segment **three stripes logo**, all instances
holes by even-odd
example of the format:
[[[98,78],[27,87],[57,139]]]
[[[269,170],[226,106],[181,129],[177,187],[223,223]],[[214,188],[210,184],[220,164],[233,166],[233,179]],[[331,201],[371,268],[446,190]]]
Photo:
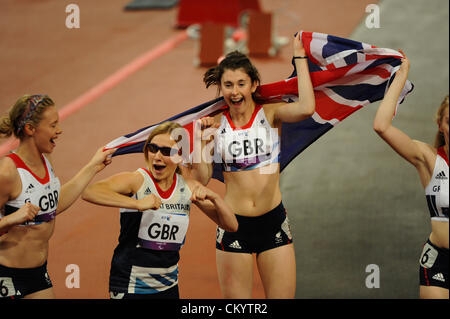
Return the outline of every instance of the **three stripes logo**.
[[[231,248],[238,249],[242,249],[242,248],[237,240],[236,240],[228,246]]]
[[[442,171],[436,175],[435,179],[445,180],[449,178],[445,175],[444,171]]]
[[[435,275],[432,278],[432,279],[437,280],[443,282],[445,282],[445,279],[442,273],[439,273]]]
[[[25,193],[30,193],[34,191],[34,187],[33,184],[29,184],[29,185],[25,191]]]

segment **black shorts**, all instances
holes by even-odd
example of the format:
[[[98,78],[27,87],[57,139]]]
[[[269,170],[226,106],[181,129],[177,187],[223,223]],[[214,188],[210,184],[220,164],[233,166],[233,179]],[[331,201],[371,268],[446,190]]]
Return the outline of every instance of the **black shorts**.
[[[126,293],[114,292],[110,291],[110,298],[113,299],[179,299],[179,290],[178,285],[175,285],[175,286],[164,291],[158,293],[154,293],[150,294],[151,293],[143,294],[134,294]]]
[[[277,207],[261,216],[251,217],[236,215],[237,220],[239,224],[237,232],[228,232],[217,226],[216,243],[216,249],[229,252],[246,253],[254,253],[258,254],[267,250],[286,245],[293,242],[286,210],[281,202]]]
[[[1,265],[0,266],[0,298],[7,298],[16,299],[25,297],[27,295],[53,287],[47,271],[47,263],[42,264],[44,265],[34,268],[11,268]]]
[[[420,286],[435,286],[444,288],[449,289],[448,277],[449,263],[449,249],[440,248],[431,243],[429,239],[428,239],[424,246],[419,262],[420,262]]]

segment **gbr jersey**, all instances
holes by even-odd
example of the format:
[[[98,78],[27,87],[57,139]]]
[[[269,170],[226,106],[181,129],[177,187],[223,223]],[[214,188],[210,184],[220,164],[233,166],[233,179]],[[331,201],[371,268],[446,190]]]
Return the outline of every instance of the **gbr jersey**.
[[[40,207],[40,210],[33,220],[23,224],[25,225],[35,225],[55,219],[60,190],[60,181],[56,176],[50,163],[46,157],[42,155],[42,160],[44,164],[46,173],[42,179],[33,173],[17,154],[11,153],[6,156],[10,158],[14,161],[20,177],[22,185],[22,190],[18,197],[6,203],[3,208],[0,214],[0,218],[13,213],[29,202]]]
[[[184,242],[189,223],[191,199],[191,191],[180,174],[174,174],[174,181],[170,190],[165,194],[158,186],[150,172],[146,168],[137,170],[144,176],[144,182],[136,194],[138,200],[152,193],[160,197],[162,203],[159,209],[143,211],[138,234],[138,245],[144,248],[156,250],[180,250]]]
[[[444,221],[448,222],[449,218],[448,214],[449,206],[449,162],[443,147],[438,149],[434,170],[432,177],[429,183],[425,189],[426,198],[430,214],[432,220]]]
[[[152,193],[160,198],[162,203],[159,209],[153,210],[140,211],[129,209],[120,208],[120,230],[119,243],[114,252],[111,264],[109,290],[116,299],[122,293],[138,294],[153,294],[167,290],[178,284],[178,263],[180,256],[179,251],[184,243],[189,224],[191,191],[181,175],[175,174],[171,188],[165,191],[160,188],[147,168],[141,168],[137,170],[144,177],[144,181],[139,190],[132,197],[138,200]]]
[[[272,128],[265,115],[264,108],[260,105],[256,105],[254,112],[249,123],[242,127],[238,128],[233,124],[228,108],[222,115],[220,126],[216,132],[215,159],[216,162],[221,162],[224,171],[235,171],[250,170],[258,168],[274,163],[279,163],[280,145],[280,141],[277,129]]]

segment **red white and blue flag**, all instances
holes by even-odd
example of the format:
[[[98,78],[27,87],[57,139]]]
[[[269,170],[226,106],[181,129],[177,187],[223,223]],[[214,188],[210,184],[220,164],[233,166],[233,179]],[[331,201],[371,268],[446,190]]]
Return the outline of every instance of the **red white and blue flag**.
[[[309,70],[314,90],[316,105],[316,111],[312,117],[297,123],[283,123],[281,136],[280,167],[280,172],[299,154],[320,137],[351,114],[369,104],[383,99],[388,88],[401,64],[402,55],[398,51],[386,48],[381,48],[360,42],[320,33],[310,32],[302,32],[301,38],[308,57]],[[223,98],[221,97],[189,109],[166,120],[179,123],[189,132],[192,152],[192,144],[194,121],[206,116],[211,116],[227,107]],[[280,101],[291,102],[298,100],[297,76],[294,69],[293,74],[286,79],[278,82],[262,85],[258,89],[258,93],[267,103]],[[113,156],[131,153],[138,153],[143,151],[144,144],[151,131],[162,122],[148,126],[132,133],[119,137],[108,144],[106,148],[118,148]],[[406,95],[413,90],[413,84],[407,81],[399,99],[398,104],[402,103]],[[213,178],[223,181],[220,163],[214,167]]]

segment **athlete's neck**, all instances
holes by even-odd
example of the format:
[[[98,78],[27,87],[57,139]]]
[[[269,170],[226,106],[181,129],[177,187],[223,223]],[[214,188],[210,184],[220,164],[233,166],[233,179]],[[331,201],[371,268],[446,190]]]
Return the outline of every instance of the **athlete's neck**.
[[[175,174],[169,176],[165,178],[158,179],[150,172],[152,175],[153,179],[157,184],[159,188],[163,191],[166,191],[170,189],[173,183],[175,178]]]
[[[237,127],[241,127],[246,125],[250,120],[251,119],[256,107],[256,106],[253,100],[249,105],[244,106],[243,110],[238,110],[234,108],[230,107],[230,116],[232,120],[234,125]]]
[[[42,158],[42,154],[37,148],[33,141],[30,139],[26,139],[22,141],[21,141],[16,151],[15,152],[29,168],[38,168],[42,166],[43,166]]]
[[[170,189],[173,183],[173,177],[169,179],[165,179],[158,181],[157,182],[159,187],[164,191],[166,191]]]

